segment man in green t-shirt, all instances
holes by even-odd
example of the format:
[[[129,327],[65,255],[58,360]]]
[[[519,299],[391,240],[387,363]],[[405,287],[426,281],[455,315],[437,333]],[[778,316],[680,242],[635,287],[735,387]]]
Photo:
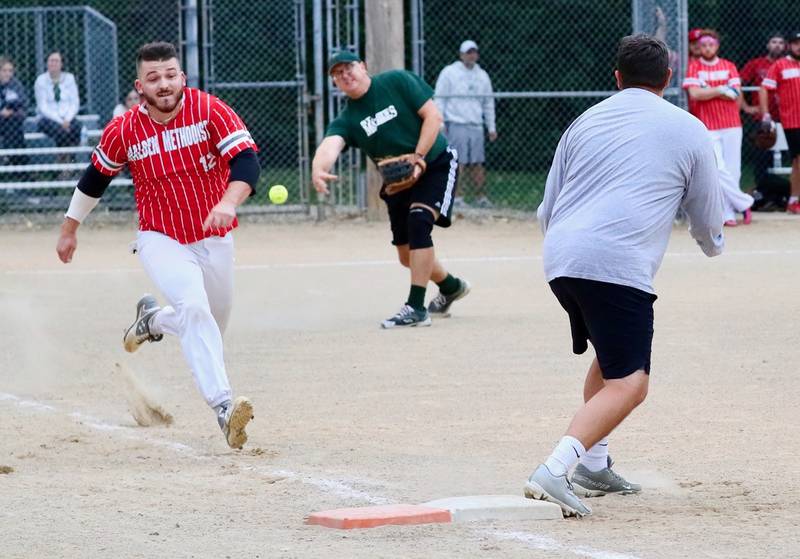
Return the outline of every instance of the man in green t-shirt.
[[[458,167],[457,152],[449,146],[440,131],[443,120],[433,100],[433,89],[415,74],[402,70],[393,70],[371,76],[360,58],[354,53],[342,52],[331,58],[329,72],[335,84],[349,99],[347,106],[328,126],[325,137],[318,147],[312,163],[312,182],[319,193],[328,194],[327,181],[338,179],[329,172],[344,147],[354,146],[360,148],[376,163],[385,158],[409,154],[424,164],[415,164],[414,171],[417,180],[411,188],[390,194],[382,187],[380,196],[387,204],[393,238],[392,244],[396,246],[400,263],[411,270],[411,285],[408,299],[398,313],[382,322],[382,328],[405,326],[427,326],[431,324],[430,314],[449,316],[448,311],[453,302],[465,296],[470,290],[470,283],[449,274],[435,257],[431,233],[434,225],[450,227]],[[430,279],[439,286],[439,293],[426,308],[424,303],[426,287]]]

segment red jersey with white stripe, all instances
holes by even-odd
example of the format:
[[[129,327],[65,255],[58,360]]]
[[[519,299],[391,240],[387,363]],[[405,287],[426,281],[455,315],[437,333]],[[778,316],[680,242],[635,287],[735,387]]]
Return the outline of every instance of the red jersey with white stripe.
[[[777,90],[780,110],[780,122],[785,129],[794,128],[800,128],[800,62],[788,56],[777,61],[771,66],[761,85],[768,90]]]
[[[745,64],[740,73],[740,77],[744,85],[748,85],[761,86],[763,80],[767,75],[769,69],[775,61],[766,56],[763,56],[752,59]],[[774,120],[780,121],[778,101],[775,91],[769,91],[768,100],[768,110]],[[751,93],[750,104],[759,107],[759,92],[757,91]]]
[[[740,89],[741,81],[735,65],[730,61],[719,58],[710,63],[701,58],[692,61],[689,66],[682,87],[687,90],[693,87],[705,88],[709,87],[728,86]],[[695,100],[693,107],[693,114],[703,122],[709,130],[715,130],[742,126],[737,102],[722,96],[707,100]]]
[[[185,88],[178,114],[167,125],[161,124],[150,118],[143,103],[109,122],[103,132],[100,142],[92,155],[92,163],[97,170],[106,175],[115,176],[127,163],[134,183],[140,231],[159,231],[183,244],[195,242],[211,236],[223,236],[237,225],[236,219],[228,228],[212,228],[203,232],[203,222],[227,190],[230,171],[228,163],[236,155],[247,148],[258,149],[240,117],[221,100],[209,94],[193,88]]]

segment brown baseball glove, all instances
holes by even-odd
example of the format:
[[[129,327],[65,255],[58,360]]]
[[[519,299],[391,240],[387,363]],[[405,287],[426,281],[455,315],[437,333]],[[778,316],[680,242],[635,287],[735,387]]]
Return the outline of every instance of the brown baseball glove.
[[[425,172],[426,166],[425,160],[416,153],[410,153],[381,160],[377,165],[384,182],[384,187],[387,195],[391,195],[409,188],[416,182],[419,177],[414,174],[416,167],[420,168],[420,175]]]
[[[777,133],[776,126],[770,121],[765,121],[760,124],[757,130],[753,133],[752,138],[754,145],[761,150],[769,150],[775,145],[777,138]]]

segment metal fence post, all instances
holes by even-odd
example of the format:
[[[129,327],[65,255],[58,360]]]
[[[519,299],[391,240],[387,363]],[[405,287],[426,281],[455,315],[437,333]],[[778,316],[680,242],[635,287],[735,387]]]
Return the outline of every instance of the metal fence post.
[[[183,35],[181,39],[184,49],[184,59],[188,85],[192,87],[199,87],[199,55],[198,32],[198,7],[197,0],[183,0],[182,16],[184,23],[182,27]]]

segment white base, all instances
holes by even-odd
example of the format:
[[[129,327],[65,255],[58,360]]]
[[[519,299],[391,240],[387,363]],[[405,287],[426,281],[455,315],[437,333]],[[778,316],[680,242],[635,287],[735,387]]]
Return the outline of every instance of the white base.
[[[445,498],[423,503],[424,506],[450,510],[453,522],[466,522],[480,520],[559,520],[564,518],[561,509],[557,504],[510,495],[480,495],[476,496],[468,496]]]

